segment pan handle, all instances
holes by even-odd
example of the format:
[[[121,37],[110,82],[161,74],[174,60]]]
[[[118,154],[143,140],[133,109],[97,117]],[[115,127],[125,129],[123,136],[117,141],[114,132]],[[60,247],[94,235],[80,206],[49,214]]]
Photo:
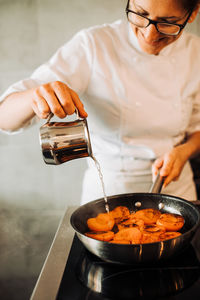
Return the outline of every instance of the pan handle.
[[[155,180],[152,185],[150,189],[149,193],[160,193],[161,190],[164,182],[164,178],[160,176],[160,172],[159,170]]]

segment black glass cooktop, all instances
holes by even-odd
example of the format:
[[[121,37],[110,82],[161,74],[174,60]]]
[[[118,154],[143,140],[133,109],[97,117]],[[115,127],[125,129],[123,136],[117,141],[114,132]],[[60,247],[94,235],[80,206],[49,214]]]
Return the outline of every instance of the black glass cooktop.
[[[147,299],[149,300],[154,299],[183,300],[188,299],[195,300],[200,299],[200,227],[196,233],[192,243],[182,252],[174,258],[165,262],[153,263],[149,265],[131,266],[121,266],[104,262],[86,250],[76,235],[75,235],[58,293],[57,300],[106,300]]]

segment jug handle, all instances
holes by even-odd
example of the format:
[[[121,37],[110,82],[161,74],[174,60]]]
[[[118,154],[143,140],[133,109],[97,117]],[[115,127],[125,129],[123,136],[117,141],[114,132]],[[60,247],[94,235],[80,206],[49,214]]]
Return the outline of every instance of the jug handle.
[[[50,113],[49,113],[46,123],[49,123],[51,119],[54,115],[52,112]],[[79,113],[77,108],[75,106],[75,112],[77,116],[77,119],[80,119]]]

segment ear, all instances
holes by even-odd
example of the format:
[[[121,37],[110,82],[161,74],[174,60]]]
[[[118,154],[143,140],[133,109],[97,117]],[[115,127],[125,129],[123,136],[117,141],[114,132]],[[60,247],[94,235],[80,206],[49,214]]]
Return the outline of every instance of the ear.
[[[192,23],[195,19],[198,13],[200,8],[200,4],[197,5],[197,6],[193,11],[188,21],[188,23]]]

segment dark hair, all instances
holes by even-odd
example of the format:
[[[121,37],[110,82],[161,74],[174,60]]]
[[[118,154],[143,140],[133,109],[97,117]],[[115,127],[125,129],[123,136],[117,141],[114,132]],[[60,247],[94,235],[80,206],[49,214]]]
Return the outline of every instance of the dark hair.
[[[179,0],[181,3],[182,1],[182,5],[185,10],[190,11],[194,10],[199,3],[200,5],[200,0]],[[129,4],[130,0],[128,0],[128,2]]]
[[[195,9],[198,4],[200,4],[200,0],[181,0],[183,8],[188,11],[191,11]]]

